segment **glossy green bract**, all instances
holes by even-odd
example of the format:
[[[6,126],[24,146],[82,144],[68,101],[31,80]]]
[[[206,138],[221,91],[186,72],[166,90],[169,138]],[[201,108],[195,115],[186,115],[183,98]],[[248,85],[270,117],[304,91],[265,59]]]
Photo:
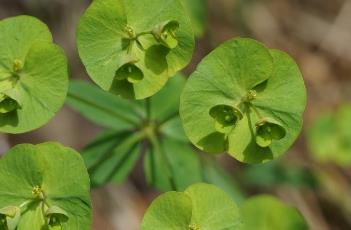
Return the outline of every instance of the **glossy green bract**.
[[[329,112],[323,114],[315,120],[309,130],[308,135],[308,139],[309,147],[313,155],[312,155],[317,161],[325,163],[332,162],[341,166],[349,166],[351,163],[351,105],[346,104],[339,107],[337,111],[333,113]]]
[[[89,75],[101,88],[126,98],[141,99],[152,96],[164,86],[170,77],[183,68],[191,61],[194,44],[194,36],[190,21],[179,0],[96,0],[90,6],[82,17],[77,31],[77,41],[79,53]]]
[[[270,230],[274,229],[289,230],[305,230],[309,229],[304,219],[296,208],[287,205],[282,202],[276,198],[268,195],[261,195],[249,199],[245,202],[241,208],[241,212],[243,220],[243,230]]]
[[[215,186],[207,184],[195,184],[186,189],[184,192],[169,192],[162,195],[155,199],[146,212],[141,226],[141,230],[152,230],[156,229],[171,230],[224,230],[222,229],[233,230],[238,229],[241,224],[239,210],[233,200],[224,192]]]
[[[0,132],[13,133],[23,133],[38,128],[48,122],[55,114],[63,104],[65,99],[68,88],[68,70],[67,61],[62,49],[53,43],[51,34],[47,26],[35,18],[28,16],[17,16],[19,17],[8,18],[0,21]]]
[[[14,230],[63,229],[79,229],[86,230],[90,229],[91,221],[91,215],[90,186],[88,174],[83,161],[79,154],[73,150],[56,143],[45,143],[37,145],[25,144],[18,145],[8,151],[0,161],[0,229],[5,229]]]
[[[268,49],[260,43],[252,39],[238,38],[226,42],[207,56],[199,65],[188,81],[181,96],[180,113],[185,131],[191,142],[204,151],[214,153],[227,152],[239,161],[249,163],[259,163],[274,159],[284,153],[293,144],[301,130],[302,124],[302,115],[304,111],[306,102],[306,93],[304,83],[298,67],[294,61],[286,54],[280,51]]]

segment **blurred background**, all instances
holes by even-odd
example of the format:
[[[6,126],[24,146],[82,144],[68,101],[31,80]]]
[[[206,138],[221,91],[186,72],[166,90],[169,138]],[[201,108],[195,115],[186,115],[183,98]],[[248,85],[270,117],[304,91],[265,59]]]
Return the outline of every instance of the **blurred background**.
[[[349,104],[351,96],[351,0],[197,0],[192,12],[197,24],[197,44],[192,63],[183,72],[189,76],[201,59],[222,42],[236,36],[251,37],[261,41],[271,48],[281,49],[289,53],[298,62],[304,77],[308,93],[308,105],[305,113],[303,132],[289,152],[276,161],[261,165],[244,165],[227,156],[221,156],[220,160],[227,171],[231,181],[236,184],[235,198],[238,203],[245,197],[257,194],[266,193],[272,194],[297,207],[306,219],[311,229],[321,230],[336,229],[351,229],[351,126],[351,111]],[[72,78],[89,79],[78,56],[75,41],[75,30],[80,16],[91,2],[87,0],[0,0],[0,19],[21,14],[33,15],[47,23],[54,36],[55,42],[63,47],[70,62]],[[94,229],[119,230],[137,230],[144,212],[148,205],[158,193],[144,182],[144,177],[140,175],[141,171],[137,168],[128,181],[120,185],[112,184],[92,191],[94,207]],[[63,144],[80,150],[98,134],[101,128],[88,121],[68,107],[64,107],[50,123],[36,131],[20,135],[0,135],[0,153],[4,152],[10,147],[19,143],[38,143],[51,140],[59,141]]]

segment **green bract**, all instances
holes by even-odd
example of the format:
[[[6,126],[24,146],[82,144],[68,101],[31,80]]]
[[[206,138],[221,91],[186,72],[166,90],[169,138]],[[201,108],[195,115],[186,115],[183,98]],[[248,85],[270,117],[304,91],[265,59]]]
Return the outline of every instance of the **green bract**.
[[[282,230],[301,230],[308,229],[307,225],[298,210],[285,204],[276,198],[266,195],[254,197],[246,200],[240,210],[227,194],[215,186],[207,184],[195,184],[186,189],[185,192],[168,192],[159,196],[152,203],[146,212],[141,226],[141,230],[152,230],[156,229],[171,230],[235,230],[239,229],[246,230],[269,230],[273,229]]]
[[[306,94],[303,79],[296,63],[286,54],[280,51],[268,49],[260,43],[251,39],[240,38],[227,41],[204,59],[199,65],[196,71],[192,74],[183,91],[181,98],[180,113],[185,131],[192,143],[202,150],[209,152],[218,153],[226,151],[235,158],[240,161],[248,163],[256,163],[268,161],[279,156],[289,148],[300,133],[302,124],[302,116],[306,102]]]
[[[298,210],[293,207],[287,205],[282,202],[276,198],[268,195],[261,195],[249,199],[245,202],[241,208],[241,212],[243,220],[243,230],[270,230],[274,229],[285,230],[305,230],[309,229],[304,219],[298,211]]]
[[[0,161],[0,229],[17,230],[60,229],[90,229],[91,219],[91,204],[89,190],[89,178],[83,161],[79,154],[73,150],[62,146],[56,143],[44,143],[37,145],[25,144],[14,146]]]
[[[187,65],[191,59],[194,45],[194,37],[191,24],[180,2],[175,0],[95,0],[82,17],[78,28],[77,39],[79,54],[91,78],[102,88],[126,98],[141,99],[151,96],[157,92],[163,87],[170,77]]]
[[[342,166],[347,166],[351,164],[351,105],[342,105],[336,112],[332,113],[328,112],[323,114],[314,122],[309,130],[308,139],[309,147],[312,153],[314,158],[318,161],[326,163],[327,162],[332,162]]]
[[[239,209],[231,198],[224,192],[213,185],[205,184],[195,184],[186,189],[185,192],[168,192],[155,199],[146,212],[141,226],[141,230],[153,230],[157,229],[168,230],[224,230],[222,229],[232,230],[239,229],[241,224],[240,221]]]
[[[68,87],[68,70],[67,61],[62,49],[53,43],[51,34],[46,25],[33,17],[25,16],[19,16],[6,19],[0,21],[0,132],[13,133],[23,133],[38,128],[48,122],[55,114],[63,104],[65,99]]]

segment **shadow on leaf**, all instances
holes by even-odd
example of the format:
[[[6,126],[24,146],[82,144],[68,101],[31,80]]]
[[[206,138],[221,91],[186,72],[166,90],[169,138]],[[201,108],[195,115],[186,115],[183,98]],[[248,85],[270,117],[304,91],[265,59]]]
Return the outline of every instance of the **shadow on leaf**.
[[[253,122],[251,117],[251,113],[249,110],[246,114],[248,122],[248,126],[250,130],[251,137],[252,137],[250,142],[247,146],[243,152],[244,158],[244,162],[249,163],[261,163],[264,161],[273,159],[273,154],[270,148],[270,147],[263,148],[258,146],[256,142],[256,131],[255,122]]]
[[[204,151],[212,153],[220,153],[225,152],[228,148],[228,140],[225,136],[225,134],[218,132],[214,132],[205,137],[200,140],[197,144],[198,145],[202,147]]]
[[[17,110],[15,110],[13,111],[8,113],[2,114],[0,114],[0,127],[4,126],[8,126],[15,127],[17,126],[19,121],[18,120]]]
[[[133,84],[129,82],[125,79],[121,80],[119,80],[116,78],[115,78],[110,87],[109,92],[113,93],[114,94],[122,96],[123,98],[134,99],[135,97],[135,93]]]
[[[161,45],[153,45],[148,48],[145,52],[145,64],[147,68],[151,70],[154,74],[160,74],[167,70],[168,66],[167,60],[166,58],[168,54],[170,51],[170,49],[165,47]]]

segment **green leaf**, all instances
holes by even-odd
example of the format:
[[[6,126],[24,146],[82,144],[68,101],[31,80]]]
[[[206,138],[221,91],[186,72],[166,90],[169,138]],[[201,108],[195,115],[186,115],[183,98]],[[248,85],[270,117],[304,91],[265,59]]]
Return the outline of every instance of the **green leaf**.
[[[318,161],[324,163],[331,162],[338,165],[345,167],[351,165],[351,119],[350,121],[351,113],[351,107],[348,103],[340,106],[335,112],[329,112],[323,113],[317,117],[309,129],[308,134],[308,142],[313,158]]]
[[[191,184],[203,181],[202,174],[201,163],[198,155],[192,150],[191,146],[169,138],[162,138],[159,142],[153,144],[151,151],[147,152],[144,159],[144,164],[145,174],[149,184],[151,184],[161,191],[166,191],[173,190],[182,191]]]
[[[21,133],[33,130],[40,127],[49,121],[55,114],[63,104],[67,92],[68,84],[68,70],[67,61],[62,49],[52,43],[52,37],[46,25],[34,18],[29,16],[19,16],[5,19],[0,21],[0,48],[1,52],[0,57],[0,132],[13,133]]]
[[[174,77],[173,76],[161,91],[160,91],[151,98],[150,97],[151,107],[151,112],[150,117],[160,122],[164,122],[175,117],[179,117],[178,114],[179,107],[180,97],[181,92],[184,87],[186,80],[184,76],[180,74],[176,74]]]
[[[199,226],[199,229],[210,230],[217,230],[225,229],[232,230],[237,229],[241,224],[240,214],[238,208],[232,199],[223,191],[215,186],[207,184],[197,184],[189,187],[185,192],[185,194],[189,195],[192,201],[193,205],[193,212],[192,216],[191,225],[195,226]]]
[[[204,35],[207,15],[207,0],[181,0],[182,3],[185,9],[188,13],[190,17],[193,27],[195,34],[195,35],[200,37]]]
[[[103,89],[114,93],[126,98],[141,99],[152,96],[164,86],[170,77],[183,68],[190,62],[194,46],[194,37],[190,22],[185,11],[178,0],[150,0],[143,2],[136,0],[99,0],[92,3],[82,17],[78,26],[77,41],[79,53],[90,77]],[[125,63],[126,56],[132,56],[134,61],[132,75],[136,80],[122,81],[117,79],[124,78],[117,72]],[[155,37],[152,35],[154,30]]]
[[[192,209],[192,203],[191,198],[187,195],[181,192],[168,192],[163,194],[154,200],[146,212],[144,216],[143,221],[141,226],[141,230],[153,230],[157,229],[168,230],[188,230],[191,221]]]
[[[235,180],[232,175],[223,168],[216,160],[217,159],[210,157],[212,158],[205,158],[202,160],[203,164],[202,163],[204,181],[207,183],[212,184],[220,188],[226,192],[237,204],[241,204],[244,200],[245,196],[239,187],[235,182]]]
[[[235,204],[226,193],[212,185],[206,184],[196,184],[189,187],[184,193],[176,192],[170,192],[163,194],[154,200],[146,212],[141,227],[142,230],[154,229],[175,230],[219,230],[226,229],[231,230],[238,229],[240,222],[239,210]]]
[[[79,112],[88,119],[102,126],[116,130],[124,130],[131,129],[137,125],[142,115],[138,111],[138,105],[132,101],[126,100],[106,92],[88,83],[81,81],[71,81],[67,100],[67,104]]]
[[[237,38],[226,42],[206,57],[199,65],[188,81],[181,96],[180,113],[186,134],[194,145],[206,152],[216,153],[227,152],[239,161],[247,163],[257,163],[269,161],[282,155],[293,144],[300,132],[302,125],[302,116],[306,103],[306,93],[303,80],[297,65],[288,55],[282,52],[268,49],[258,42],[251,39]],[[219,105],[225,105],[234,108],[244,114],[242,119],[234,119],[226,125],[224,121],[225,116],[211,116],[211,109]],[[266,132],[258,133],[261,129],[256,129],[256,124],[265,118],[274,121],[273,132],[267,137]],[[225,126],[230,128],[224,130]]]
[[[115,132],[107,132],[103,134],[85,148],[82,152],[83,157],[87,165],[90,174],[92,186],[96,187],[101,186],[110,181],[114,181],[117,183],[122,183],[132,170],[140,156],[140,142],[143,137],[137,134],[126,132],[117,133]]]
[[[181,121],[179,116],[178,115],[172,119],[169,120],[161,125],[159,129],[159,132],[169,138],[186,143],[189,143],[189,141],[184,132]]]
[[[18,145],[11,149],[5,155],[0,161],[0,208],[12,206],[20,207],[21,211],[21,216],[17,228],[19,230],[32,230],[45,229],[47,226],[45,221],[46,217],[45,212],[54,206],[59,207],[67,213],[68,220],[61,223],[63,229],[90,229],[91,219],[91,204],[89,190],[89,178],[83,161],[79,154],[73,150],[56,143],[49,142],[37,145],[26,144]]]
[[[297,230],[309,229],[304,219],[301,215],[296,208],[288,206],[276,198],[271,196],[265,195],[261,195],[247,200],[243,205],[241,209],[242,213],[243,223],[243,230],[253,230],[251,229],[260,230],[282,229],[287,230]]]

